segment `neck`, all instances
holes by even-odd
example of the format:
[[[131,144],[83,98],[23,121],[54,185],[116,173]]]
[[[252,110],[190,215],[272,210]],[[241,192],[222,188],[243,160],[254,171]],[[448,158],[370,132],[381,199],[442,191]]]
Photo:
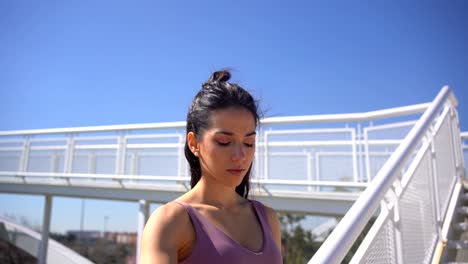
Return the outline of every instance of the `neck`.
[[[207,177],[202,177],[193,189],[199,201],[202,203],[214,206],[220,208],[228,209],[229,208],[233,208],[240,204],[244,199],[236,193],[235,188],[226,187],[221,184],[214,182],[208,182]]]

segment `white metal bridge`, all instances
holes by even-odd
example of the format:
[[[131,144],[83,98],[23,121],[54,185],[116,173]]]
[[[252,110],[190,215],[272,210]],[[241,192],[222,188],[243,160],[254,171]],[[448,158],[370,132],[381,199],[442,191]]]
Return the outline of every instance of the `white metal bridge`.
[[[352,262],[391,263],[416,263],[440,260],[451,229],[445,222],[452,220],[455,206],[465,175],[463,151],[467,149],[460,138],[468,139],[468,135],[460,133],[456,107],[458,102],[449,87],[444,87],[433,102],[363,113],[267,118],[262,120],[258,129],[252,186],[253,197],[281,211],[345,217],[309,263],[340,263],[366,224],[373,217],[378,216]],[[150,203],[165,203],[174,199],[189,189],[189,174],[183,151],[185,140],[185,122],[11,131],[0,132],[0,192],[8,193],[45,195],[42,241],[38,254],[40,263],[46,263],[51,210],[54,196],[61,196],[134,201],[140,204],[138,227],[139,236],[148,216]]]

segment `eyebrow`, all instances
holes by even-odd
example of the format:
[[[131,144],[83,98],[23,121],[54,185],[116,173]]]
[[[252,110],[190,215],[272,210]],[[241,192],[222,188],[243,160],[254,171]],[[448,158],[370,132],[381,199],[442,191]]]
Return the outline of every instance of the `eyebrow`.
[[[222,131],[216,131],[215,134],[223,134],[225,135],[232,136],[235,134],[233,133],[228,131],[224,131],[220,130]],[[247,137],[251,136],[256,135],[256,131],[253,131],[248,133],[244,136]]]

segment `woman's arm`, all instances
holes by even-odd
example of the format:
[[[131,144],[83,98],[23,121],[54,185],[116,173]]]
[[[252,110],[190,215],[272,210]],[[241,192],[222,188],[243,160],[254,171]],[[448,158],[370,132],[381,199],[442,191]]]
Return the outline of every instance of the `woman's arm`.
[[[156,263],[169,264],[177,264],[178,260],[178,251],[187,239],[187,233],[190,234],[190,230],[187,232],[190,227],[190,221],[188,215],[183,207],[173,203],[169,203],[158,208],[151,216],[145,226],[142,237],[139,261],[140,264],[152,264]]]
[[[268,220],[269,223],[271,227],[274,239],[281,253],[282,250],[281,239],[281,226],[277,213],[271,208],[267,206],[265,206],[265,210]]]

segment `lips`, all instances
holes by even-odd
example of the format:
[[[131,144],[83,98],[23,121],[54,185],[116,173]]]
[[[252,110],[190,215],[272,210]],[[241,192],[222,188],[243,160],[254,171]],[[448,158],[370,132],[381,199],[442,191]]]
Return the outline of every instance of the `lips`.
[[[227,171],[231,174],[236,175],[240,175],[246,170],[244,169],[228,169]]]

